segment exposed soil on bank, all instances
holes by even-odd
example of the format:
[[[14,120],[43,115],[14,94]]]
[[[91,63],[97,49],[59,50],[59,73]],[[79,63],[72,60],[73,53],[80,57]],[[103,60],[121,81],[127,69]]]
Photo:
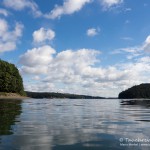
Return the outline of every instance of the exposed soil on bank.
[[[26,96],[22,96],[16,93],[10,93],[0,92],[0,99],[22,99],[29,98]]]

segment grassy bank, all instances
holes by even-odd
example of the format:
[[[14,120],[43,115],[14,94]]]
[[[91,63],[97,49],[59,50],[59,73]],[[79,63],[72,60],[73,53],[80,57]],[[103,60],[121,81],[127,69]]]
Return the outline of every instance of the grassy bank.
[[[21,96],[20,94],[16,93],[12,93],[0,92],[0,99],[16,99],[29,98],[25,96]]]

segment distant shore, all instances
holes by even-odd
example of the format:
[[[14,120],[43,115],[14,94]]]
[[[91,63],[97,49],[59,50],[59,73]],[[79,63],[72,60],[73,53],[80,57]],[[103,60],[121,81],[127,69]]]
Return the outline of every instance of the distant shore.
[[[60,99],[118,99],[114,97],[106,97],[108,98],[104,97],[94,96],[82,95],[72,94],[66,93],[62,93],[46,92],[33,92],[25,91],[25,92],[27,96],[23,96],[17,93],[10,93],[4,92],[0,92],[0,99],[28,99],[26,98],[40,99],[44,98],[51,99],[59,98]]]

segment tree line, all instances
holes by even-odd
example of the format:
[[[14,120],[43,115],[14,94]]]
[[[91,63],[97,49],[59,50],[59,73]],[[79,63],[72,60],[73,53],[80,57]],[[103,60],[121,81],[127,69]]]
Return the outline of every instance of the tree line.
[[[32,92],[26,91],[26,95],[29,97],[34,98],[61,98],[76,99],[103,99],[104,97],[93,96],[81,95],[71,94],[65,93],[61,93],[47,92]]]
[[[120,93],[119,94],[118,98],[126,99],[139,98],[150,98],[150,83],[144,83],[146,84],[142,83],[144,84],[136,85],[134,86],[124,91],[123,91]]]

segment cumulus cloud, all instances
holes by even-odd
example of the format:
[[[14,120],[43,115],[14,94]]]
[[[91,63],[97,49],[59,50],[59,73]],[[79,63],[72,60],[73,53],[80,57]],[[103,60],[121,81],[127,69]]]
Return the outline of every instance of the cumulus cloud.
[[[124,0],[100,0],[101,5],[102,5],[104,10],[106,10],[114,6],[121,4],[123,1]]]
[[[30,0],[12,0],[14,1],[7,0],[3,0],[3,4],[7,7],[12,9],[17,10],[19,11],[27,8],[31,10],[34,15],[38,17],[42,15],[41,11],[39,11],[38,6],[36,3]]]
[[[45,17],[48,18],[53,19],[61,17],[62,15],[69,14],[73,14],[73,13],[78,11],[82,9],[82,8],[86,3],[90,3],[92,1],[90,0],[65,0],[62,6],[60,6],[56,5],[54,9],[48,14],[45,14]]]
[[[28,49],[26,53],[20,56],[20,63],[26,66],[31,67],[35,67],[40,65],[41,66],[48,65],[52,60],[52,56],[55,52],[55,50],[51,47],[47,45],[37,48],[34,48],[29,50]]]
[[[34,74],[35,75],[46,74],[48,70],[47,66],[41,65],[36,65],[35,67],[27,66],[22,66],[20,71],[22,75],[23,74]]]
[[[67,50],[57,53],[53,55],[56,51],[47,45],[45,50],[44,46],[36,49],[29,50],[24,54],[20,57],[20,61],[23,65],[21,69],[22,74],[27,73],[35,76],[38,75],[37,83],[34,83],[34,86],[31,84],[33,92],[37,90],[37,89],[41,90],[41,86],[40,88],[39,85],[44,85],[48,83],[55,86],[44,90],[68,92],[71,93],[94,95],[110,96],[109,94],[117,95],[120,91],[125,89],[133,85],[141,83],[147,80],[147,76],[150,72],[149,73],[150,68],[149,57],[144,57],[138,60],[134,63],[130,62],[126,63],[118,64],[112,66],[108,66],[104,68],[101,66],[97,66],[96,63],[100,61],[96,58],[100,53],[100,51],[91,49],[80,49],[75,51],[73,50]],[[27,86],[26,89],[28,88],[30,86]],[[42,75],[42,78],[39,77]],[[110,92],[107,91],[112,91],[112,93]]]
[[[35,17],[42,17],[50,19],[53,19],[61,17],[63,15],[68,14],[72,14],[82,9],[83,7],[86,3],[89,3],[93,0],[64,0],[63,5],[61,6],[55,5],[55,8],[48,13],[45,13],[45,14],[41,12],[38,6],[34,1],[30,0],[12,0],[14,1],[7,0],[3,0],[3,3],[5,6],[6,7],[19,11],[26,9],[28,9],[32,12]]]
[[[122,48],[118,50],[118,53],[124,53],[128,54],[128,62],[123,62],[118,64],[106,66],[104,67],[100,65],[100,59],[101,54],[99,50],[90,49],[66,50],[60,52],[56,52],[53,48],[47,45],[38,48],[34,48],[28,51],[20,57],[20,62],[22,66],[20,70],[22,74],[30,74],[32,78],[36,76],[36,82],[30,84],[26,86],[26,90],[29,90],[29,85],[32,87],[32,91],[40,90],[47,91],[52,91],[59,92],[57,91],[72,93],[92,95],[107,96],[117,96],[118,93],[125,89],[138,84],[146,82],[150,82],[149,76],[150,72],[150,60],[149,56],[144,56],[143,52],[144,53],[149,51],[150,36],[149,35],[142,44],[138,46],[126,48]],[[2,31],[7,30],[7,26],[3,25]],[[39,86],[48,84],[49,82],[49,86]],[[131,60],[135,57],[134,61]],[[140,55],[140,57],[136,57]]]
[[[0,52],[4,52],[9,51],[16,49],[16,45],[18,40],[22,35],[23,25],[19,23],[16,23],[14,30],[12,31],[9,30],[9,26],[6,20],[2,19],[0,19],[0,26],[1,24],[0,33]]]
[[[5,7],[13,9],[17,11],[19,11],[27,9],[36,17],[43,17],[49,19],[54,19],[59,18],[63,15],[69,15],[79,11],[83,8],[86,4],[94,2],[93,0],[64,0],[62,5],[58,5],[56,4],[54,8],[50,11],[46,13],[43,13],[39,8],[37,4],[37,3],[32,0],[12,0],[14,1],[6,0],[2,0],[2,4],[3,3]],[[123,2],[123,0],[99,0],[101,5],[102,5],[103,9],[106,10],[112,7],[117,6]],[[0,14],[7,15],[5,11],[3,10]],[[127,8],[126,11],[128,11],[131,9]]]
[[[99,27],[98,29],[94,28],[89,28],[86,33],[88,37],[89,36],[92,37],[97,35],[100,31]]]
[[[104,67],[100,66],[100,60],[96,58],[100,54],[100,50],[89,49],[67,50],[62,51],[57,53],[52,47],[47,45],[29,50],[24,54],[20,58],[20,62],[23,66],[20,68],[21,74],[30,74],[32,78],[31,79],[35,78],[36,82],[32,83],[26,84],[26,90],[39,91],[47,91],[64,92],[82,94],[92,95],[107,96],[117,96],[117,94],[123,90],[132,86],[138,84],[145,82],[150,82],[148,75],[150,74],[150,60],[149,56],[145,56],[135,59],[134,62],[132,60],[127,62],[117,64]],[[134,47],[134,49],[123,49],[127,53],[136,54],[136,49],[138,52],[142,50],[144,53],[144,46],[149,44],[149,37],[147,37],[144,43],[140,46]]]
[[[27,71],[27,66],[29,70],[29,66],[31,69],[31,73],[40,71],[39,70],[38,66],[42,66],[52,71],[52,72],[56,72],[54,71],[58,68],[60,69],[56,70],[61,72],[62,69],[62,72],[67,71],[68,68],[72,68],[76,66],[76,71],[79,71],[79,67],[83,67],[85,66],[94,64],[96,60],[95,59],[95,54],[98,53],[97,51],[93,50],[82,49],[74,52],[75,51],[69,50],[63,51],[59,53],[57,53],[56,57],[53,57],[53,53],[54,55],[56,51],[51,47],[47,45],[37,48],[34,48],[30,50],[29,50],[24,54],[20,56],[20,63],[23,64]],[[36,69],[38,70],[36,71],[32,71]],[[59,74],[58,71],[57,74]]]
[[[50,29],[40,28],[40,29],[33,32],[33,38],[34,42],[39,43],[39,42],[43,42],[47,40],[49,40],[49,41],[53,39],[55,36],[55,32],[54,31]]]
[[[132,82],[137,83],[139,83],[150,82],[149,78],[148,77],[150,73],[149,68],[150,70],[150,61],[148,61],[148,57],[142,57],[136,60],[138,61],[135,62],[131,62],[123,64],[121,66],[122,69],[130,73],[129,76],[130,74],[130,78],[128,79],[132,84]]]
[[[44,83],[46,84],[40,83],[37,87],[37,84],[35,83],[31,83],[33,84],[25,84],[25,86],[26,90],[36,92],[51,92],[49,91],[55,92],[55,85],[51,83]]]

